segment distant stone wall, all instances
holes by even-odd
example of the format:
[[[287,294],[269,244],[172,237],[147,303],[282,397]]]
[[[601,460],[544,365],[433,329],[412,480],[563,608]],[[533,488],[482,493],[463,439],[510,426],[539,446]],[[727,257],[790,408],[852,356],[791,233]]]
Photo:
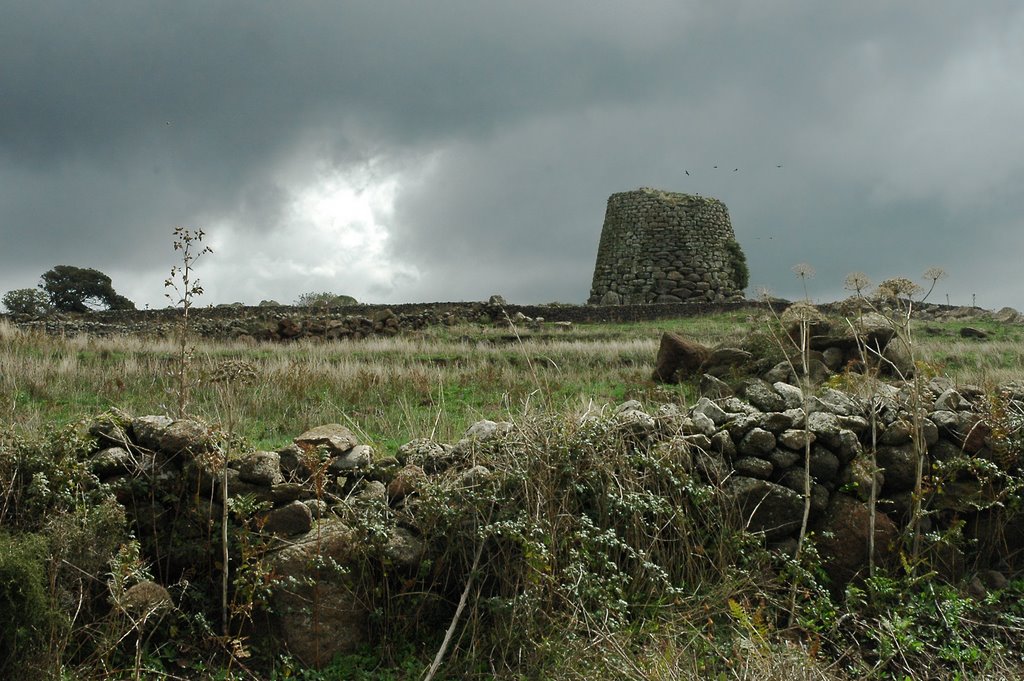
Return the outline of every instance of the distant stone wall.
[[[746,285],[745,262],[735,238],[726,206],[717,199],[645,188],[613,194],[609,199],[588,303],[598,305],[695,302],[722,302],[742,298],[742,288]]]
[[[614,306],[496,304],[488,302],[415,303],[390,305],[357,305],[326,308],[307,308],[291,306],[240,307],[236,306],[193,308],[190,314],[191,333],[206,338],[250,338],[257,341],[285,341],[313,338],[328,340],[357,340],[373,336],[412,333],[429,326],[463,324],[506,324],[511,320],[518,325],[523,317],[534,320],[536,326],[565,330],[557,323],[616,323],[668,319],[729,311],[759,304],[749,301],[718,304],[709,302],[677,304]],[[40,317],[25,315],[0,314],[0,322],[7,322],[26,330],[61,336],[84,335],[98,337],[117,335],[164,338],[173,337],[180,327],[180,311],[172,309],[52,314]]]

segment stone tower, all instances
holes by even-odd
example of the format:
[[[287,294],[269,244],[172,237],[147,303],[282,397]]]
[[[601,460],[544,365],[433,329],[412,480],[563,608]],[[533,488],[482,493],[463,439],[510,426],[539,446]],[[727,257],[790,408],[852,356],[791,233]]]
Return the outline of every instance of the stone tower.
[[[735,238],[726,206],[717,199],[645,188],[613,194],[609,199],[598,251],[589,304],[627,304],[701,302],[722,302],[741,298],[747,283],[747,270],[745,258]]]

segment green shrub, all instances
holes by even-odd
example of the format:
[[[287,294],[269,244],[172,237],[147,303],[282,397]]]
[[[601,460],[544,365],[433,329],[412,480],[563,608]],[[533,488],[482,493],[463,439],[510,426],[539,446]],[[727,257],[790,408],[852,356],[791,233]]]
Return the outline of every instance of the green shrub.
[[[359,304],[354,297],[346,295],[336,294],[328,292],[308,292],[300,295],[295,301],[295,305],[301,307],[334,307]]]
[[[49,312],[52,308],[49,298],[42,290],[27,288],[25,289],[17,289],[10,291],[4,295],[1,301],[10,313],[21,314],[41,315]]]
[[[730,239],[725,243],[725,248],[730,257],[730,265],[732,269],[732,277],[735,288],[739,291],[745,290],[749,283],[749,270],[744,252],[736,239]]]
[[[0,534],[0,677],[15,678],[7,675],[24,671],[28,660],[46,647],[51,622],[54,618],[47,594],[47,572],[46,565],[48,550],[45,538],[35,534],[14,535]]]

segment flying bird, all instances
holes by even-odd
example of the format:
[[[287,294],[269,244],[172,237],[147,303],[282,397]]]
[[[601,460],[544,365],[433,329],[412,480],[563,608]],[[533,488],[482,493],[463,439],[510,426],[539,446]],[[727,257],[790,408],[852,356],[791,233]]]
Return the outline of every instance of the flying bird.
[[[734,168],[733,172],[737,172],[738,170],[738,168]]]
[[[776,168],[780,168],[784,167],[780,164],[781,165],[777,165]]]
[[[685,174],[688,176],[691,174],[687,171],[689,170],[684,170]]]

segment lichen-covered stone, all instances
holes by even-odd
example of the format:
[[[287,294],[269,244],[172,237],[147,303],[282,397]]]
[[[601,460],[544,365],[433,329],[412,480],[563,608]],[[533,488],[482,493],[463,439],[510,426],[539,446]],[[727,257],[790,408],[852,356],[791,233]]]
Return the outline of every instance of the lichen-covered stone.
[[[756,457],[748,456],[735,460],[733,464],[734,469],[737,474],[753,478],[768,479],[771,475],[774,469],[773,465],[770,461]]]
[[[277,452],[257,451],[242,458],[236,466],[239,473],[239,479],[243,482],[269,487],[285,482],[280,467],[280,456]]]
[[[774,450],[776,445],[776,438],[772,432],[759,428],[752,428],[737,444],[737,450],[740,454],[750,456],[764,457]]]
[[[268,533],[284,536],[292,536],[302,534],[309,531],[312,525],[312,516],[310,508],[301,501],[294,501],[277,508],[273,509],[266,514],[264,521],[263,530]]]
[[[325,424],[308,430],[293,440],[300,447],[312,447],[323,446],[327,448],[330,454],[336,456],[346,453],[358,444],[356,436],[346,427],[340,424]]]
[[[738,476],[730,479],[726,486],[726,492],[736,504],[743,516],[748,529],[753,532],[763,532],[769,540],[784,537],[800,528],[803,512],[803,501],[800,495],[787,487],[764,480]]]

